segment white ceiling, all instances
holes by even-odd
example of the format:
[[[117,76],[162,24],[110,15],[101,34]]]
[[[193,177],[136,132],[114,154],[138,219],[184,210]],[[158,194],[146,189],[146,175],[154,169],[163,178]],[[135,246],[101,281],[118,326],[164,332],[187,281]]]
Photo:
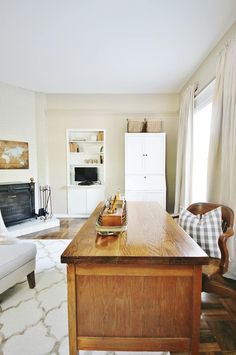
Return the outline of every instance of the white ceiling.
[[[236,0],[0,0],[0,81],[36,91],[51,93],[155,93],[178,92],[190,76],[236,19]]]

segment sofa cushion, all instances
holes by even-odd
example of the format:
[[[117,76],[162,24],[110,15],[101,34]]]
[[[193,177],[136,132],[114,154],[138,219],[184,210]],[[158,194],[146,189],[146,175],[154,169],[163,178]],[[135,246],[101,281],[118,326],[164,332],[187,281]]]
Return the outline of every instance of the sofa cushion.
[[[36,254],[36,248],[35,244],[31,243],[27,243],[21,242],[19,243],[7,245],[0,245],[0,279],[4,277],[17,269],[31,260],[35,258]]]
[[[219,207],[206,213],[201,215],[195,215],[187,210],[181,210],[179,218],[179,224],[198,244],[208,255],[214,258],[220,258],[221,256],[220,250],[218,246],[218,241],[219,237],[222,233],[222,216],[221,207]]]

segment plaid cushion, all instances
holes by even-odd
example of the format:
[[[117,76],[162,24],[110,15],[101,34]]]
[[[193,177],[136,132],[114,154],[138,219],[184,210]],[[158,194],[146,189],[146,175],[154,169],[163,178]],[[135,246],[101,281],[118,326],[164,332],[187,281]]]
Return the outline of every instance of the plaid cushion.
[[[197,243],[210,257],[220,258],[221,256],[220,250],[218,246],[218,239],[222,232],[222,216],[221,207],[219,207],[204,214],[202,215],[195,215],[190,212],[186,210],[181,210],[179,218],[179,224]]]

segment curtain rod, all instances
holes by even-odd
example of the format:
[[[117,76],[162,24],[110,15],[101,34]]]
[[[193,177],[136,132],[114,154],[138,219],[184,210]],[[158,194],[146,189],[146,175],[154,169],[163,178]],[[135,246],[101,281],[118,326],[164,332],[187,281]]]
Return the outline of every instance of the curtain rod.
[[[195,99],[201,92],[202,94],[202,90],[203,92],[215,79],[215,77],[212,79],[199,90],[199,85],[197,81],[196,86],[196,88],[194,94]]]

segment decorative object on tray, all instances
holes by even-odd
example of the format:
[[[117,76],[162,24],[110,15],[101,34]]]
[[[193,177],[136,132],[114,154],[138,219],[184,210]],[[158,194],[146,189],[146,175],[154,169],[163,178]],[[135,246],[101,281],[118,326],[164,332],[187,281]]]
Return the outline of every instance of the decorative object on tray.
[[[98,234],[104,236],[113,235],[117,235],[127,229],[127,216],[126,203],[125,199],[121,198],[118,192],[114,197],[109,199],[104,206],[104,207],[100,213],[96,222],[95,228]]]
[[[127,119],[127,133],[158,133],[163,132],[163,121],[154,119],[148,120],[145,117],[143,120],[133,119]]]

